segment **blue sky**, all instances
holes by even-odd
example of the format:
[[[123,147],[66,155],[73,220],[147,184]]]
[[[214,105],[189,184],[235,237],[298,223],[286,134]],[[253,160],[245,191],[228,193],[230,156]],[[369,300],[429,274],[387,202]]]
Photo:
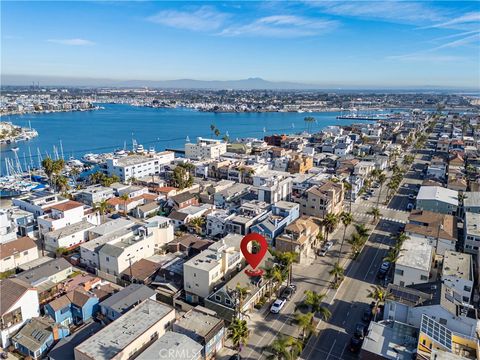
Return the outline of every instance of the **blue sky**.
[[[84,1],[80,2],[2,1],[1,16],[1,74],[38,75],[93,78],[161,80],[187,78],[206,80],[226,80],[260,77],[272,81],[289,81],[332,86],[374,86],[385,87],[430,86],[480,87],[480,2],[423,1],[419,2],[395,1],[371,2],[367,1],[275,2],[214,2]]]

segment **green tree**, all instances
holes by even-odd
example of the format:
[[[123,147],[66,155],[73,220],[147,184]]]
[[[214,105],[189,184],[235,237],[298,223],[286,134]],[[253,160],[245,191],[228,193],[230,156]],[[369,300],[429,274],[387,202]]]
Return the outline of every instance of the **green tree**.
[[[69,189],[68,181],[69,181],[67,177],[63,176],[55,176],[53,181],[55,189],[59,192],[64,192]]]
[[[271,297],[272,283],[276,283],[275,288],[285,280],[285,274],[287,273],[282,272],[280,268],[278,266],[274,266],[272,267],[266,268],[265,267],[263,276],[266,281],[270,284],[269,287],[268,294],[269,292],[269,298]]]
[[[215,132],[216,126],[213,124],[211,124],[210,127],[211,132],[211,136],[213,139],[214,130]]]
[[[377,180],[380,185],[378,197],[376,207],[378,208],[382,192],[383,186],[386,181],[386,176],[382,171],[378,176]]]
[[[315,118],[310,116],[304,118],[304,121],[307,127],[307,132],[310,133],[311,127],[312,124],[316,122]]]
[[[249,330],[247,325],[247,321],[236,318],[230,323],[227,332],[227,338],[231,340],[233,344],[237,351],[237,354],[239,354],[242,348],[242,346],[246,344],[248,340],[250,334],[250,330]]]
[[[370,233],[369,231],[364,224],[359,224],[355,226],[357,234],[362,238],[366,239],[369,237]]]
[[[315,327],[313,323],[314,315],[314,313],[310,312],[309,312],[305,314],[300,313],[296,313],[295,318],[298,326],[302,332],[302,339],[306,339],[307,335],[311,333],[315,332]]]
[[[205,219],[204,218],[200,216],[201,217],[196,217],[190,220],[188,224],[192,227],[197,234],[201,235],[202,233],[203,227],[205,223]]]
[[[105,222],[105,215],[108,211],[109,207],[109,205],[106,199],[102,199],[101,201],[94,204],[94,210],[99,212],[101,214],[102,218],[102,222]]]
[[[215,136],[218,138],[219,137],[221,133],[219,129],[217,127],[214,131]]]
[[[189,187],[193,185],[193,178],[188,170],[185,165],[179,165],[177,166],[176,166],[173,172],[173,181],[176,188],[183,189]]]
[[[284,336],[282,335],[274,340],[266,349],[273,354],[267,358],[273,360],[294,360],[298,358],[301,354],[303,347],[303,342],[290,336]]]
[[[337,261],[333,266],[333,267],[329,272],[330,275],[334,276],[334,287],[336,288],[343,279],[344,277],[344,269]]]
[[[305,296],[303,303],[305,305],[315,314],[319,313],[324,320],[328,320],[331,316],[330,310],[326,307],[322,306],[323,301],[327,294],[320,294],[311,290],[307,290],[304,292]]]
[[[270,249],[269,248],[270,254],[274,256],[276,262],[280,264],[286,273],[287,281],[287,285],[291,284],[293,268],[293,264],[296,260],[297,262],[298,255],[299,254],[293,251],[287,252],[282,252]]]
[[[339,259],[341,255],[343,246],[346,236],[346,231],[348,227],[353,221],[353,217],[351,213],[349,212],[342,212],[340,216],[341,221],[344,226],[344,229],[343,236],[339,252],[337,258],[337,264],[339,261]]]
[[[379,208],[376,207],[372,209],[367,213],[373,216],[373,223],[376,223],[382,215],[379,209]]]
[[[381,286],[377,285],[372,285],[370,290],[368,290],[368,294],[367,297],[373,299],[375,303],[374,310],[373,308],[374,316],[374,321],[376,321],[376,317],[378,312],[379,312],[379,306],[385,303],[386,300],[392,298],[392,295],[386,291],[386,289]]]
[[[344,180],[343,183],[344,188],[345,192],[346,193],[350,192],[349,195],[349,211],[351,214],[352,208],[352,194],[351,192],[353,188],[352,183],[351,185],[348,181]]]
[[[339,221],[339,217],[336,214],[332,213],[327,213],[327,214],[323,220],[322,223],[324,227],[325,233],[325,240],[328,241],[328,237],[330,233],[332,233],[335,229]]]
[[[121,194],[120,199],[123,200],[123,204],[124,216],[128,215],[127,214],[127,202],[129,199],[129,195],[126,193],[122,195]]]

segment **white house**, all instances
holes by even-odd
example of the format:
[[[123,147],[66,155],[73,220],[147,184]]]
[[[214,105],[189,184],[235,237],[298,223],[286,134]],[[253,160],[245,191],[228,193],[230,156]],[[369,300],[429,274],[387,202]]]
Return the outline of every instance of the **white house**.
[[[193,303],[198,303],[200,298],[205,298],[210,294],[214,286],[220,282],[222,278],[233,271],[242,262],[243,256],[240,250],[240,243],[243,237],[239,235],[231,234],[213,244],[206,250],[184,263],[184,287],[186,294],[186,301]]]
[[[95,184],[97,185],[93,185],[86,187],[88,188],[83,189],[76,194],[76,199],[81,202],[91,206],[104,200],[108,200],[114,196],[113,189],[109,187],[105,187],[99,184]]]
[[[10,337],[16,333],[29,319],[40,315],[39,303],[37,290],[31,287],[26,283],[18,279],[5,279],[0,281],[0,323],[1,345],[5,349],[10,343]]]
[[[81,221],[44,234],[44,244],[46,250],[55,252],[59,248],[71,249],[88,240],[88,231],[92,229],[96,226],[85,219],[81,220]]]
[[[206,217],[206,235],[212,237],[219,236],[223,237],[227,232],[227,224],[229,220],[233,218],[236,214],[231,214],[226,210],[220,209],[216,209],[209,213]]]
[[[464,252],[477,255],[479,251],[480,245],[480,214],[471,212],[466,212],[464,222]]]
[[[50,208],[55,205],[64,203],[69,201],[69,200],[57,194],[52,193],[45,191],[40,192],[35,192],[16,198],[12,199],[13,206],[17,206],[21,209],[33,213],[35,217],[42,215]]]
[[[115,175],[119,177],[122,182],[128,181],[131,178],[138,178],[160,174],[163,170],[164,166],[168,164],[174,160],[174,152],[167,151],[157,153],[154,155],[132,155],[124,157],[107,159],[107,171],[109,175]]]
[[[412,285],[420,283],[429,282],[430,274],[434,252],[433,247],[429,245],[427,241],[421,241],[410,239],[404,241],[398,260],[395,262],[395,267],[393,283],[400,286]]]
[[[217,159],[223,154],[227,152],[227,144],[221,140],[213,139],[208,139],[199,137],[197,139],[197,143],[185,143],[185,157],[189,159],[198,159],[196,160],[205,159]]]
[[[151,232],[154,238],[154,243],[155,249],[159,249],[170,242],[174,240],[174,226],[172,222],[168,218],[160,216],[155,216],[145,220],[147,229]]]
[[[463,302],[467,304],[470,303],[474,282],[473,266],[472,255],[451,251],[446,251],[444,257],[441,278],[445,285],[453,289],[454,293],[458,294],[458,298]]]
[[[253,185],[258,191],[258,200],[271,204],[275,203],[282,200],[289,200],[292,192],[292,186],[293,182],[292,177],[288,173],[273,171],[266,171],[253,177]]]
[[[27,237],[24,237],[0,244],[0,273],[14,269],[24,264],[34,260],[38,259],[39,255],[38,251],[37,246],[31,238]]]

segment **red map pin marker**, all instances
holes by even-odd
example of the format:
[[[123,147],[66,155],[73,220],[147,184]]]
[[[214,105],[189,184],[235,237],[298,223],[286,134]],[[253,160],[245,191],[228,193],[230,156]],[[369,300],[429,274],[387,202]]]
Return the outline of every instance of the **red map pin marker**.
[[[266,239],[261,235],[257,233],[250,233],[245,236],[242,240],[240,246],[242,253],[250,266],[254,269],[258,266],[264,257],[268,249],[268,245]],[[260,246],[260,248],[256,254],[253,254],[248,251],[248,244],[253,241],[257,242]]]

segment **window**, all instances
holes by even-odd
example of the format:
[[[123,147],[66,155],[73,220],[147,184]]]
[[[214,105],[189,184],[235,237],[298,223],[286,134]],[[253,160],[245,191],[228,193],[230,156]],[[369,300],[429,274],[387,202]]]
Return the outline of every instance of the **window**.
[[[424,275],[421,275],[420,278],[422,281],[428,281],[428,277]]]
[[[471,292],[472,288],[471,290],[471,287],[467,286],[464,286],[464,291],[469,292]]]
[[[69,311],[69,307],[64,307],[66,308],[61,309],[60,313],[63,314],[64,314]]]
[[[215,300],[219,302],[221,301],[221,296],[217,294],[216,296],[215,294]]]
[[[11,257],[8,257],[3,259],[5,261],[7,261],[11,259]]]
[[[395,269],[395,274],[397,274],[403,276],[404,272],[403,270],[399,269]]]
[[[225,304],[227,305],[231,305],[231,302],[229,298],[225,298]]]

